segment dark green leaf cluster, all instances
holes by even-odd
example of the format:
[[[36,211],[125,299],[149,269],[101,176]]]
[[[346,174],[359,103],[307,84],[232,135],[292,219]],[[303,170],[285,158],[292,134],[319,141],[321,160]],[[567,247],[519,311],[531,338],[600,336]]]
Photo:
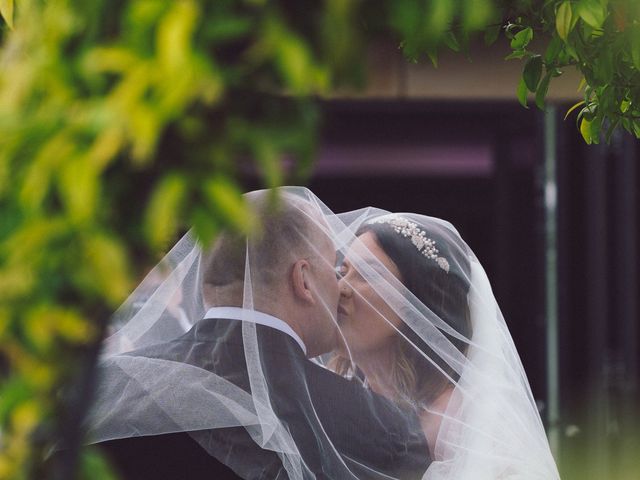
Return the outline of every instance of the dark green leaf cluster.
[[[490,26],[486,35],[487,42],[492,43],[497,38],[501,21],[500,11],[495,8],[495,2],[491,0],[399,0],[392,2],[387,2],[389,27],[400,36],[403,53],[410,61],[417,62],[425,52],[437,67],[437,53],[439,46],[444,45],[455,52],[467,51],[470,35],[474,32],[483,30]]]
[[[567,114],[580,107],[577,117],[578,126],[587,143],[598,143],[603,136],[608,141],[616,128],[621,127],[640,139],[640,3],[632,0],[547,0],[518,6],[506,26],[506,35],[510,38],[513,51],[507,58],[521,58],[525,60],[524,70],[517,92],[520,102],[526,106],[528,92],[534,93],[537,107],[543,108],[550,81],[561,74],[568,68],[577,68],[583,77],[584,100],[575,105]],[[539,37],[542,41],[531,43],[534,36]]]

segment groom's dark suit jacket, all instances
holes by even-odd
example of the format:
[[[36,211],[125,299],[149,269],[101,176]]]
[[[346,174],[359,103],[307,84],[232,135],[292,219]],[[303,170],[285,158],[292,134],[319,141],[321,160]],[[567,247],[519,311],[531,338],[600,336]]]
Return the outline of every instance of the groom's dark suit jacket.
[[[305,463],[318,479],[340,480],[349,476],[342,461],[361,479],[383,478],[376,471],[401,479],[420,478],[430,462],[427,446],[417,418],[364,388],[356,381],[349,381],[308,360],[298,344],[286,334],[267,326],[256,325],[261,364],[274,412],[287,427]],[[288,478],[279,458],[274,452],[260,448],[242,426],[187,433],[176,433],[116,440],[100,443],[125,479],[222,479],[245,478],[270,480]],[[132,355],[180,361],[209,370],[246,390],[250,389],[242,337],[242,322],[228,319],[205,319],[198,322],[189,332],[170,342],[136,351]],[[331,444],[341,453],[336,456]],[[216,456],[210,455],[202,445]]]

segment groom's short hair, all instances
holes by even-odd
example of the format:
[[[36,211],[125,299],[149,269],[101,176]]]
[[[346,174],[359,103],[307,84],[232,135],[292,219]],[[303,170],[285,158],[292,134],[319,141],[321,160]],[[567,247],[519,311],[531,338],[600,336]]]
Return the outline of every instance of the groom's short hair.
[[[296,257],[301,258],[314,253],[310,240],[320,213],[309,202],[298,196],[285,192],[278,192],[279,197],[275,203],[272,196],[273,192],[266,190],[247,193],[245,198],[259,218],[259,226],[256,232],[249,235],[235,234],[226,232],[219,235],[204,264],[203,287],[221,287],[244,281],[245,277],[246,257],[250,259],[251,278],[257,280],[266,285],[275,285],[283,281],[290,261]]]

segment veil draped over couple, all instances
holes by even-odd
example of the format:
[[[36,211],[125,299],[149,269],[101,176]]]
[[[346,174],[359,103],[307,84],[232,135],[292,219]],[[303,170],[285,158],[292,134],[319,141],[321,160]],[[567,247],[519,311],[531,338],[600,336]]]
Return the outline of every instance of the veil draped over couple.
[[[91,443],[100,443],[126,478],[365,479],[485,480],[494,479],[555,479],[559,477],[525,372],[482,266],[453,226],[444,220],[412,213],[393,213],[371,207],[336,215],[310,191],[300,186],[250,192],[245,198],[261,221],[251,236],[222,232],[211,247],[204,250],[188,233],[148,275],[113,317],[111,335],[105,340],[99,362],[98,391],[90,419]]]

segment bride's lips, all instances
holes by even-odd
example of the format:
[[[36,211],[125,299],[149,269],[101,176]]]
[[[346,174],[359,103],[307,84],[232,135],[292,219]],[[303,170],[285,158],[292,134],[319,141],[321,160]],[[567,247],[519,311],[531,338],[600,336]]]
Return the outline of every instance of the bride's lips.
[[[338,308],[338,322],[342,323],[349,315],[346,309],[343,307],[339,305]]]

